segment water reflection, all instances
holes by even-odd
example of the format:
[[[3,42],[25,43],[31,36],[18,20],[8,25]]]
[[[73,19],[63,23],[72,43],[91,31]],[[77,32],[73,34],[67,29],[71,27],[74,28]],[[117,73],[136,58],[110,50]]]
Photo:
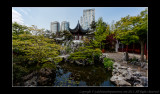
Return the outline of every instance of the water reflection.
[[[111,72],[107,72],[103,67],[103,65],[91,66],[79,66],[72,64],[67,63],[63,63],[58,66],[60,66],[56,73],[56,78],[54,84],[54,86],[114,86],[109,80],[111,76]]]

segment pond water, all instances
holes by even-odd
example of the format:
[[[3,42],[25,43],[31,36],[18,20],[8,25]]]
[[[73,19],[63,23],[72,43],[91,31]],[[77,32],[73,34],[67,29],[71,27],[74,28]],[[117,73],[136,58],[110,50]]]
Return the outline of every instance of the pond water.
[[[108,80],[111,78],[112,74],[111,72],[105,70],[103,65],[99,65],[85,66],[79,66],[74,64],[66,63],[62,63],[60,64],[59,64],[57,69],[56,72],[56,77],[54,82],[54,86],[115,86]]]

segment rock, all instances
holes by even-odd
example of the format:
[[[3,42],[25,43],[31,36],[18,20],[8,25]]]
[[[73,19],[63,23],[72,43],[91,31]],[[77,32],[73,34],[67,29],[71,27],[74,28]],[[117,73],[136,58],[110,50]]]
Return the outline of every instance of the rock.
[[[37,76],[34,76],[33,78],[25,82],[24,81],[24,86],[37,86],[37,82],[36,79],[37,81]]]
[[[119,63],[115,62],[113,65],[113,67],[120,67],[121,65]]]
[[[118,76],[112,76],[110,79],[111,82],[116,83],[116,78],[117,80]]]
[[[142,83],[143,86],[148,86],[148,77],[143,77],[145,76],[141,77],[140,78],[140,79]]]
[[[142,68],[146,70],[148,69],[148,64],[146,62],[142,62],[141,64],[141,68]]]
[[[70,60],[70,63],[74,63],[74,61],[72,60]]]
[[[121,75],[125,70],[123,69],[118,69],[118,71]]]
[[[141,62],[141,67],[142,69],[145,65],[145,62]]]
[[[37,82],[38,82],[39,85],[46,85],[48,82],[49,78],[48,78],[41,76],[40,76]]]
[[[134,72],[133,75],[134,76],[138,77],[142,76],[140,72],[136,71],[138,72]]]
[[[110,80],[112,82],[118,86],[131,86],[131,84],[123,79],[125,78],[121,76],[112,76]]]
[[[118,86],[130,86],[132,85],[128,82],[124,80],[118,80],[118,84],[117,82]]]
[[[118,68],[121,69],[125,69],[126,71],[127,67],[123,66],[122,66]]]
[[[128,61],[129,59],[129,57],[128,52],[124,52],[123,60]]]
[[[148,70],[148,65],[147,65],[142,69]]]
[[[125,76],[125,80],[130,80],[132,76],[133,75],[127,74],[129,75]]]
[[[48,68],[42,68],[41,70],[40,68],[39,74],[42,76],[50,76],[51,73],[52,75],[52,69]]]
[[[126,71],[125,69],[122,73],[122,76],[125,77],[128,73],[127,69]]]
[[[34,71],[33,72],[23,77],[22,76],[23,81],[26,81],[31,79],[38,74],[36,73],[38,72]]]
[[[75,63],[79,65],[83,65],[84,64],[76,60]]]
[[[145,87],[143,85],[139,84],[137,84],[136,87]]]
[[[123,61],[124,64],[127,64],[127,61]]]

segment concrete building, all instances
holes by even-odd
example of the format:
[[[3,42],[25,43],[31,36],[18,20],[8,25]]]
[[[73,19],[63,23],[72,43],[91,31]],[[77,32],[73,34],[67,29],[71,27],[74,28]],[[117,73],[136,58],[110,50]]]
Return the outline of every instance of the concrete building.
[[[64,30],[69,31],[69,22],[65,21],[64,21],[62,22],[61,23],[61,31],[66,31]]]
[[[51,33],[55,33],[60,31],[60,26],[59,22],[55,21],[53,22],[51,22],[50,29],[51,29]]]
[[[87,29],[87,28],[91,29],[90,24],[93,22],[91,21],[95,21],[95,9],[85,9],[87,10],[83,10],[83,18],[82,15],[80,19],[80,23],[82,27],[82,28]]]

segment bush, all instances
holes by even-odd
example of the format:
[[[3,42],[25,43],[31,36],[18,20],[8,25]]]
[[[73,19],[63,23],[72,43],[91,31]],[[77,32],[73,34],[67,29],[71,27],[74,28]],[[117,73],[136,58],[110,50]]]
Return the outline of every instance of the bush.
[[[99,49],[94,49],[90,46],[85,46],[87,47],[81,47],[75,52],[70,54],[69,59],[74,60],[82,60],[82,62],[85,58],[87,61],[85,62],[90,63],[97,62],[95,61],[95,57],[97,61],[102,54],[101,50]]]
[[[26,68],[19,65],[13,64],[13,82],[14,84],[18,82],[21,82],[22,81],[22,77],[28,74],[29,72],[30,71]]]
[[[103,63],[105,68],[109,69],[113,69],[113,63],[112,59],[108,58],[104,58],[104,59]]]
[[[47,68],[52,69],[56,69],[56,65],[54,63],[50,62],[47,62],[43,64],[42,68]]]

